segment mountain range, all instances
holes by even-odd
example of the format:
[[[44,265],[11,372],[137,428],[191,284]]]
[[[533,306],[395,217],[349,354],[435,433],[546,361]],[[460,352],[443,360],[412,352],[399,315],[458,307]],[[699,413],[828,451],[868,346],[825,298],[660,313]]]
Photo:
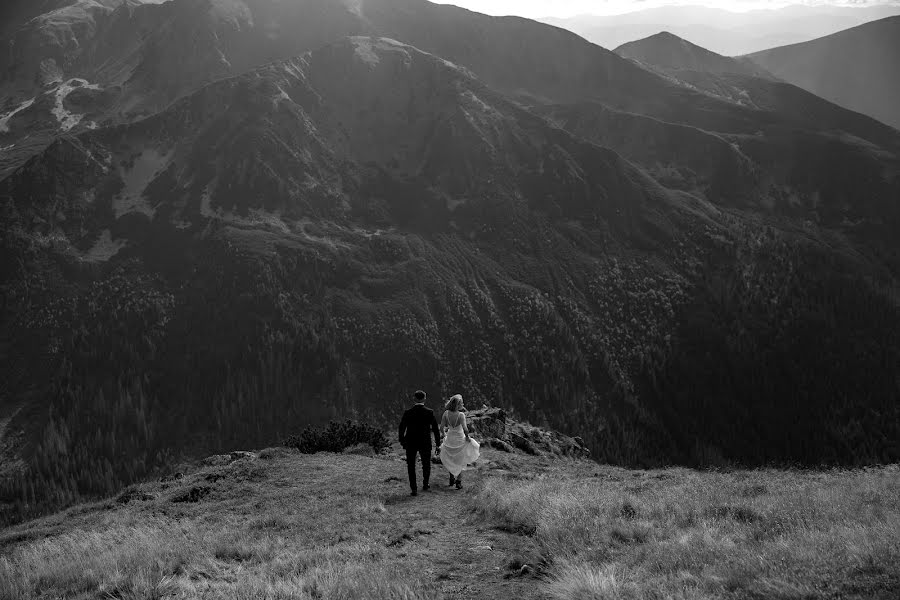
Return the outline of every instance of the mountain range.
[[[706,6],[671,5],[651,8],[617,15],[580,15],[564,18],[551,17],[539,19],[543,22],[570,30],[595,43],[609,49],[667,31],[711,51],[727,56],[743,55],[780,46],[805,42],[872,21],[900,14],[900,6],[894,4],[863,6],[805,5],[800,4],[777,8],[734,11]]]
[[[305,425],[350,415],[384,424],[397,416],[414,388],[439,398],[460,390],[473,405],[499,400],[531,419],[583,437],[599,459],[627,464],[864,463],[896,459],[900,325],[897,278],[900,273],[900,132],[773,77],[744,61],[726,59],[665,35],[613,53],[561,29],[520,18],[495,18],[421,0],[174,0],[163,3],[78,0],[9,28],[2,89],[0,212],[2,231],[0,348],[7,371],[0,397],[4,468],[1,491],[9,520],[41,506],[109,492],[185,455],[262,444]],[[681,61],[656,64],[674,43]]]

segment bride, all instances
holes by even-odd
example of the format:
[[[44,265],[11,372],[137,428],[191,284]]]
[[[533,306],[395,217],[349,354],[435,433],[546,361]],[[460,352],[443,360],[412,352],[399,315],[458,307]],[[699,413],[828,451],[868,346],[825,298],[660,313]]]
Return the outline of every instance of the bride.
[[[469,436],[465,415],[461,410],[463,406],[463,399],[461,395],[457,394],[451,397],[441,418],[441,427],[446,436],[440,448],[440,458],[443,465],[450,473],[450,485],[455,485],[457,489],[462,489],[461,474],[468,464],[475,462],[480,456],[480,444]]]

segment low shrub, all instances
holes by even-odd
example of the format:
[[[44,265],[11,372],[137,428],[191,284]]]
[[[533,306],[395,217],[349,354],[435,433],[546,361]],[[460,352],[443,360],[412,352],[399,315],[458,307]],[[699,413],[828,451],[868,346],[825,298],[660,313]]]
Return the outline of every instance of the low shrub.
[[[324,428],[308,427],[298,434],[288,437],[284,442],[284,446],[297,449],[301,452],[309,454],[323,451],[330,452],[341,452],[347,448],[364,444],[370,445],[377,453],[387,449],[390,445],[382,430],[367,424],[349,420],[342,423],[331,422]]]

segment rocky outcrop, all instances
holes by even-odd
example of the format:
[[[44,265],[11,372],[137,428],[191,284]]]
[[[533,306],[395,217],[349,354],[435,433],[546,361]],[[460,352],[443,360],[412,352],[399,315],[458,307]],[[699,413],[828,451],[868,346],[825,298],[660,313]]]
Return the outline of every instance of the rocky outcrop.
[[[466,413],[467,426],[471,432],[489,438],[505,439],[506,435],[506,422],[507,418],[504,410],[499,408],[486,407],[479,409],[470,411]]]
[[[590,451],[579,437],[571,437],[556,431],[548,430],[523,423],[516,422],[508,430],[508,439],[512,446],[529,454],[549,454],[576,457],[585,457],[589,455]]]
[[[546,429],[510,419],[502,408],[484,407],[467,412],[467,424],[472,434],[484,444],[490,447],[507,452],[519,451],[532,455],[550,454],[559,456],[582,457],[589,457],[590,451],[580,437],[571,437],[556,431]]]

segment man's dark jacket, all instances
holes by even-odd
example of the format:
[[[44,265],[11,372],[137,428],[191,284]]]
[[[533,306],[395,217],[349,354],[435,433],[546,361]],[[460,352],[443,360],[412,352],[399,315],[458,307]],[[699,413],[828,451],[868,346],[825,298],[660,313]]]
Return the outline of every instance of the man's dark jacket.
[[[405,411],[399,426],[399,441],[406,448],[412,448],[431,447],[431,434],[433,434],[435,446],[440,445],[440,431],[433,410],[420,403]]]

